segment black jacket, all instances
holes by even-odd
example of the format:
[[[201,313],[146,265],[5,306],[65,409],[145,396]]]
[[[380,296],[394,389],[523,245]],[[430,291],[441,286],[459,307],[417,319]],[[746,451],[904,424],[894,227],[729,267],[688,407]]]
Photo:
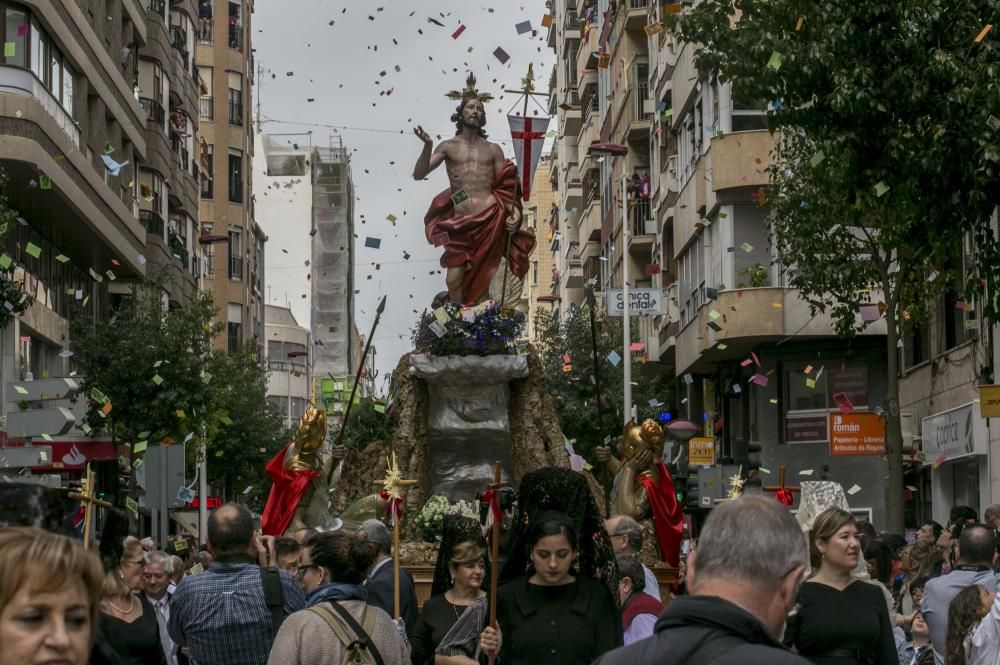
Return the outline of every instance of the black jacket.
[[[389,560],[379,568],[374,575],[367,580],[368,601],[371,605],[381,608],[394,619],[393,594],[393,562]],[[417,602],[412,575],[406,568],[400,567],[400,611],[408,635],[413,632],[417,617]]]
[[[653,636],[629,646],[614,650],[598,660],[594,665],[683,665],[695,649],[713,635],[721,632],[731,634],[745,640],[745,644],[735,646],[712,661],[712,665],[809,665],[809,661],[791,653],[777,640],[772,637],[759,620],[738,606],[718,597],[698,596],[685,596],[671,600],[657,621]]]

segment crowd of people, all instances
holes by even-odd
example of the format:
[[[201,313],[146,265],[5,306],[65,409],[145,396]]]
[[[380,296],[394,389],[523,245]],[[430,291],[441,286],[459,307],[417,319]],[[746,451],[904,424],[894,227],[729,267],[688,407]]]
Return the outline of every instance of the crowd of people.
[[[602,520],[581,476],[565,469],[545,469],[525,475],[501,562],[491,562],[480,521],[460,516],[445,517],[430,596],[419,608],[412,576],[402,568],[397,599],[389,528],[380,520],[368,520],[355,532],[302,530],[287,538],[259,537],[253,515],[240,504],[225,504],[210,515],[204,549],[174,538],[159,551],[151,540],[125,536],[95,557],[76,540],[33,527],[0,527],[0,665],[60,662],[75,665],[260,665],[364,663],[474,665],[492,656],[503,665],[537,663],[621,665],[669,664],[975,665],[1000,663],[1000,604],[997,600],[997,534],[1000,506],[989,506],[981,523],[972,508],[956,506],[945,527],[929,520],[910,538],[877,531],[838,506],[816,514],[806,538],[799,521],[781,504],[768,497],[746,496],[714,507],[687,559],[683,584],[663,587],[641,560],[644,527],[625,515]],[[499,564],[499,588],[490,589],[490,566]],[[490,597],[495,595],[497,628],[489,626]]]

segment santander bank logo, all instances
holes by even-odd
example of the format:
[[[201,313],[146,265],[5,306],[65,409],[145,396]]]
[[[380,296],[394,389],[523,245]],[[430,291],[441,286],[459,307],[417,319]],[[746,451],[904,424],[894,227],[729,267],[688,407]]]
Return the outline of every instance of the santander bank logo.
[[[66,466],[82,466],[86,461],[86,456],[80,452],[75,443],[71,449],[71,450],[63,456],[62,461]]]

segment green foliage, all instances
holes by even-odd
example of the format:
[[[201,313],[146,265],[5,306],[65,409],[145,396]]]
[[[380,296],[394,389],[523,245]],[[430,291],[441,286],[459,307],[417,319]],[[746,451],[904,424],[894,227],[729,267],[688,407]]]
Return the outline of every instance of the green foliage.
[[[7,269],[0,268],[0,330],[5,329],[15,315],[24,313],[34,302],[34,297],[27,294],[23,280],[17,282],[13,278],[14,266],[12,262]],[[7,194],[8,177],[5,170],[0,169],[0,248],[5,247],[8,234],[17,225],[18,213],[9,206]]]
[[[769,272],[767,268],[759,263],[755,263],[742,269],[737,273],[740,279],[737,284],[737,288],[744,288],[748,287],[755,288],[766,286],[769,280]]]
[[[186,443],[191,468],[187,477],[193,477],[195,457],[203,426],[207,434],[208,482],[227,496],[261,480],[264,462],[282,443],[281,419],[266,399],[266,372],[248,350],[231,356],[210,347],[211,336],[219,332],[221,326],[213,321],[216,311],[210,294],[203,293],[181,308],[169,310],[164,306],[161,274],[133,285],[129,296],[122,299],[108,322],[95,322],[81,309],[72,319],[73,357],[83,378],[83,399],[88,399],[87,423],[91,428],[108,430],[116,440],[134,443],[144,440],[157,443],[166,439]]]
[[[567,438],[576,440],[575,450],[594,464],[593,449],[602,443],[597,426],[596,384],[590,379],[594,374],[594,360],[589,310],[572,308],[561,321],[545,311],[537,312],[536,329],[540,331],[539,348],[549,394],[554,398],[562,432]],[[621,317],[606,317],[602,311],[597,311],[596,319],[598,368],[601,387],[603,433],[616,440],[620,437],[624,420],[623,369],[621,362],[616,366],[607,358],[612,351],[623,356],[623,321]],[[656,418],[664,411],[674,407],[674,374],[659,371],[662,366],[633,360],[632,377],[632,393],[639,419]],[[568,353],[571,371],[566,371],[564,357]],[[637,325],[632,328],[632,340],[637,342]]]
[[[391,438],[394,431],[397,419],[395,413],[387,414],[383,405],[369,397],[356,401],[351,410],[342,443],[348,450],[361,450],[374,442]],[[327,437],[331,442],[335,441],[340,428],[334,428],[332,423]]]

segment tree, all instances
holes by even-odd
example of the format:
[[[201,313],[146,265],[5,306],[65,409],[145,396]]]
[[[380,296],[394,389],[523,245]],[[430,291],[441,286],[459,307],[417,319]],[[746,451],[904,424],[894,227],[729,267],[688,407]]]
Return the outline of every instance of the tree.
[[[373,442],[385,440],[392,437],[396,422],[395,412],[389,414],[382,403],[370,397],[356,399],[351,411],[347,422],[344,426],[344,438],[342,442],[346,449],[353,451],[362,450]],[[331,420],[328,438],[331,442],[335,442],[341,428]]]
[[[593,350],[589,310],[572,307],[562,320],[543,310],[537,313],[536,328],[540,333],[538,344],[549,393],[554,399],[562,431],[568,439],[575,439],[574,450],[591,460],[594,448],[601,444],[596,421],[596,384],[591,378],[594,374]],[[615,354],[620,359],[623,353],[623,326],[621,317],[607,317],[599,309],[596,316],[598,369],[600,376],[603,409],[602,418],[604,435],[617,439],[620,435],[624,419],[623,370],[620,360],[614,364]],[[646,370],[642,364],[633,360],[633,400],[640,421],[649,418],[657,418],[673,405],[673,374]]]
[[[768,126],[779,136],[767,187],[757,195],[771,210],[771,233],[792,287],[798,288],[815,313],[831,312],[839,334],[849,337],[867,324],[858,318],[863,305],[875,305],[886,320],[887,386],[888,530],[903,531],[902,440],[899,413],[899,341],[906,326],[927,316],[928,304],[950,289],[962,291],[986,316],[995,319],[1000,311],[1000,290],[985,288],[1000,267],[1000,251],[990,217],[1000,197],[1000,51],[994,34],[980,34],[988,24],[998,24],[1000,6],[991,0],[900,0],[881,2],[774,0],[704,2],[668,22],[683,41],[702,45],[695,59],[700,70],[733,82],[734,95],[768,104]],[[974,243],[975,257],[962,270],[961,249],[967,237]]]
[[[73,357],[83,378],[83,393],[88,401],[87,426],[108,431],[115,440],[134,444],[142,442],[188,442],[187,455],[193,469],[203,427],[207,437],[208,481],[227,497],[259,482],[264,475],[263,466],[284,440],[280,417],[266,398],[266,371],[247,349],[231,356],[210,346],[211,337],[222,329],[213,321],[216,313],[211,294],[203,291],[179,309],[164,308],[163,274],[156,273],[132,286],[129,294],[114,307],[110,321],[97,323],[81,310],[72,318]]]

